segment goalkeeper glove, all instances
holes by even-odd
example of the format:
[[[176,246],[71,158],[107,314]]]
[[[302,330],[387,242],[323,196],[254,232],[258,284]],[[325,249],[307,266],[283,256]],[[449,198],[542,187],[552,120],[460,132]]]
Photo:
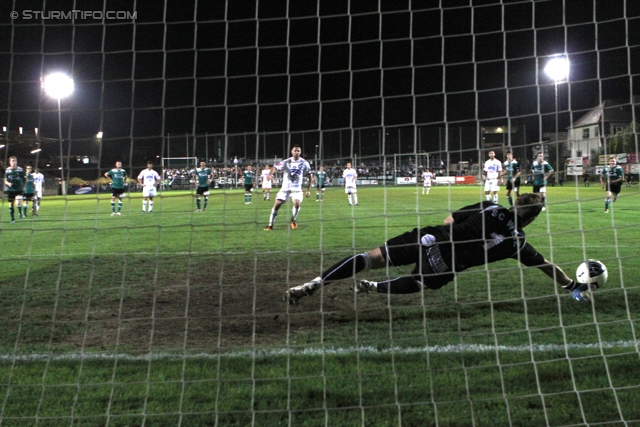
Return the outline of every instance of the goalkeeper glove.
[[[581,284],[572,280],[566,285],[562,286],[562,288],[570,293],[573,299],[577,301],[582,303],[589,304],[591,301],[589,289],[589,284]]]

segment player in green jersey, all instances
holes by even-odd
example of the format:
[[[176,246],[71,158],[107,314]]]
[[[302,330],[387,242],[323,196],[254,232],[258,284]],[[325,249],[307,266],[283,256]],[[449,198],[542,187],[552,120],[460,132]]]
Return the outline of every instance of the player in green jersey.
[[[36,211],[36,202],[37,198],[35,195],[35,188],[33,170],[31,166],[26,166],[25,182],[23,198],[22,214],[25,218],[27,216],[29,200],[33,201],[32,207],[32,216],[37,216]]]
[[[316,180],[316,202],[323,201],[324,197],[325,188],[326,184],[327,174],[324,170],[323,166],[320,166],[315,174]]]
[[[6,187],[8,198],[11,223],[15,223],[15,208],[17,205],[19,216],[19,218],[23,218],[22,209],[21,210],[24,185],[26,175],[24,171],[17,163],[17,157],[11,156],[9,159],[9,166],[5,172],[5,178],[4,182]]]
[[[211,181],[212,177],[212,170],[208,167],[207,167],[205,161],[200,161],[200,167],[195,169],[191,174],[193,181],[197,186],[196,195],[197,212],[206,211],[208,203],[209,189],[209,185]],[[201,198],[204,198],[204,205],[201,204]]]
[[[510,207],[513,207],[513,199],[510,192],[514,192],[516,200],[519,195],[520,179],[521,172],[518,161],[512,157],[512,153],[508,151],[506,154],[507,159],[503,165],[503,174],[506,175],[506,196],[509,203]]]
[[[121,215],[121,212],[125,190],[127,172],[122,168],[122,161],[117,161],[114,168],[104,174],[111,182],[111,206],[112,212],[110,216]],[[116,199],[118,200],[117,211],[116,208]]]
[[[548,162],[544,160],[544,156],[543,152],[537,152],[537,160],[532,163],[532,173],[534,178],[533,183],[533,193],[538,193],[542,194],[543,203],[546,203],[546,187],[547,181],[552,174],[553,176],[554,170]],[[547,209],[543,206],[542,211]]]
[[[252,165],[247,165],[245,171],[243,171],[243,181],[245,189],[245,204],[252,204],[252,193],[254,185],[255,173],[252,169]]]
[[[601,186],[606,192],[604,213],[609,213],[609,206],[618,199],[617,197],[621,190],[621,186],[624,179],[624,174],[622,168],[617,164],[617,160],[614,156],[609,159],[609,165],[603,169],[600,176]]]

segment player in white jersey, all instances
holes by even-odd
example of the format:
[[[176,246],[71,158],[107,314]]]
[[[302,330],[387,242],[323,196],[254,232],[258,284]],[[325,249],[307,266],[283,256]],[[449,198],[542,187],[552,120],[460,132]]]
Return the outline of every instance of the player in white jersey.
[[[425,169],[425,170],[422,174],[423,181],[423,185],[422,194],[429,194],[431,188],[433,176],[429,169]]]
[[[143,190],[142,213],[145,214],[148,204],[148,212],[152,214],[154,202],[153,199],[157,193],[156,186],[162,181],[159,175],[153,168],[153,163],[149,161],[147,164],[147,168],[141,171],[137,178],[138,183],[143,186]]]
[[[352,164],[347,161],[346,168],[343,172],[343,184],[345,188],[345,192],[348,196],[349,205],[353,206],[357,206],[358,204],[357,189],[356,185],[357,177],[358,176],[356,170],[352,168]]]
[[[35,193],[33,201],[33,213],[40,210],[40,202],[42,198],[43,194],[44,180],[44,175],[39,172],[38,168],[33,168],[33,177],[35,189]]]
[[[492,149],[489,153],[489,159],[485,162],[483,172],[483,177],[485,181],[485,185],[484,188],[486,200],[498,203],[498,197],[499,185],[498,180],[502,173],[502,163],[495,158],[495,153]],[[493,192],[493,201],[492,199],[490,193]]]
[[[310,190],[313,180],[311,174],[310,164],[305,159],[301,158],[301,149],[299,145],[294,145],[291,150],[292,157],[276,164],[271,169],[270,176],[273,177],[274,170],[279,170],[283,172],[283,180],[281,189],[276,196],[276,200],[270,214],[269,225],[263,230],[268,231],[273,230],[273,225],[279,209],[290,197],[293,201],[292,216],[290,225],[291,229],[297,229],[297,224],[296,220],[299,213],[300,207],[303,197],[303,191],[302,189],[304,177],[308,177],[308,184],[305,196],[310,198]]]
[[[261,173],[261,183],[262,189],[263,201],[270,200],[270,194],[272,186],[272,182],[271,169],[267,163]]]

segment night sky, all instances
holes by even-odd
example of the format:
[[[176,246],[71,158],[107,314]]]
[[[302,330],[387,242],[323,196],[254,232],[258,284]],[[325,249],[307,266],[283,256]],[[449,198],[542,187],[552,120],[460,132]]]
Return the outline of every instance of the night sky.
[[[63,102],[63,134],[72,139],[89,138],[101,129],[108,139],[132,139],[140,145],[159,144],[158,137],[169,134],[218,134],[303,131],[404,126],[442,127],[503,125],[508,117],[513,125],[526,124],[540,135],[553,129],[555,121],[555,87],[542,70],[551,54],[567,54],[572,65],[569,83],[558,84],[559,127],[563,129],[603,99],[631,99],[631,94],[640,94],[640,1],[606,0],[497,1],[493,0],[350,0],[268,0],[201,1],[197,3],[173,0],[97,1],[45,1],[0,2],[0,122],[13,130],[39,128],[42,136],[58,137],[57,104],[40,90],[42,76],[54,71],[65,71],[74,77],[77,91]],[[25,19],[30,11],[125,11],[138,13],[135,20],[57,19]],[[10,12],[18,12],[18,19],[11,19]]]

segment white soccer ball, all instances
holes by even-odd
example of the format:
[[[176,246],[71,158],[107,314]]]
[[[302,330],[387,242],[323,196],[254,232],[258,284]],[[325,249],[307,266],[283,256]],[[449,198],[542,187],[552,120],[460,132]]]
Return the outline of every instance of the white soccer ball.
[[[606,266],[601,261],[597,260],[589,259],[578,266],[576,273],[577,282],[581,284],[588,284],[592,290],[594,290],[602,286],[606,283],[608,276],[608,272]]]

